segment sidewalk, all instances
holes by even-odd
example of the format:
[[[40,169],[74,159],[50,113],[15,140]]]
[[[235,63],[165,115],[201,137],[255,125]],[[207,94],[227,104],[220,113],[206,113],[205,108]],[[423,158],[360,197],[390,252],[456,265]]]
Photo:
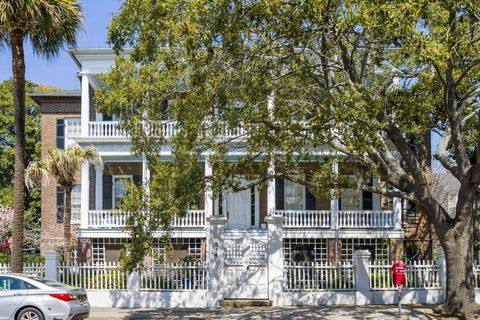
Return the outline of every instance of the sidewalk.
[[[390,305],[370,305],[368,306],[315,306],[311,307],[265,308],[219,309],[126,309],[92,308],[89,319],[94,320],[104,320],[108,319],[112,320],[123,319],[135,320],[146,319],[193,319],[197,320],[204,319],[279,319],[339,319],[343,320],[360,319],[374,319],[383,320],[394,319],[398,320],[398,310],[396,306]],[[425,320],[436,319],[433,314],[430,306],[404,306],[402,309],[402,319],[420,319]]]

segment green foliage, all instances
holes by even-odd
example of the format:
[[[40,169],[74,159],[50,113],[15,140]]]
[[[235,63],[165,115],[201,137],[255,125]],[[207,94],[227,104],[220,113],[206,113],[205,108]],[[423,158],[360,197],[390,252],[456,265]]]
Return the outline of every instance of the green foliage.
[[[15,129],[14,122],[13,83],[10,79],[0,83],[0,172],[2,172],[0,179],[0,206],[6,206],[13,207],[14,201],[14,190],[13,185],[15,153]],[[25,128],[26,150],[26,164],[38,160],[40,156],[40,113],[39,106],[26,96],[26,124]],[[25,231],[26,240],[24,245],[28,248],[38,248],[39,244],[40,222],[40,193],[37,189],[26,192]],[[37,91],[37,85],[30,82],[26,82],[26,93],[32,93]]]
[[[43,256],[37,255],[24,255],[23,258],[23,263],[32,264],[40,264],[45,263],[45,259]],[[6,252],[2,251],[0,251],[0,264],[9,264],[10,262],[10,254]]]
[[[480,153],[478,143],[478,109],[480,69],[478,54],[480,47],[479,7],[477,1],[395,1],[375,2],[363,0],[345,1],[213,1],[207,0],[177,1],[127,0],[109,28],[109,39],[119,54],[124,46],[134,48],[128,58],[119,57],[110,73],[103,78],[108,89],[100,90],[97,99],[102,112],[121,115],[121,125],[132,135],[133,151],[139,155],[145,155],[152,169],[152,187],[147,199],[156,199],[153,219],[139,219],[134,232],[145,247],[149,243],[141,232],[161,226],[168,228],[169,217],[175,212],[183,212],[194,193],[203,188],[212,188],[216,194],[223,188],[239,190],[238,176],[245,176],[263,188],[270,177],[267,173],[268,164],[275,163],[276,175],[305,184],[318,195],[335,186],[339,190],[350,187],[371,191],[366,178],[374,171],[378,171],[382,179],[400,191],[379,187],[373,191],[389,196],[400,196],[415,202],[435,222],[437,231],[446,232],[454,222],[437,202],[430,188],[430,133],[434,131],[445,137],[445,150],[439,149],[436,157],[463,182],[473,178],[478,188],[480,177],[472,172],[480,170],[473,157]],[[152,128],[166,118],[175,120],[178,133],[170,142],[173,150],[169,165],[158,161],[160,153],[167,151],[165,137],[149,135],[143,128]],[[207,154],[215,170],[213,176],[202,182],[185,184],[198,160],[204,159]],[[335,162],[349,162],[357,179],[354,183],[331,170]],[[298,178],[303,171],[298,160],[326,162],[305,179]],[[242,143],[226,140],[223,133],[239,126],[248,130]],[[135,209],[148,209],[153,200],[146,200],[147,206],[136,202]],[[166,112],[159,102],[166,99],[171,102]],[[145,250],[128,253],[139,260]],[[142,227],[144,222],[154,222],[152,226]],[[181,201],[173,200],[172,195],[181,196]],[[137,193],[137,202],[145,199]],[[245,155],[234,154],[240,149]]]

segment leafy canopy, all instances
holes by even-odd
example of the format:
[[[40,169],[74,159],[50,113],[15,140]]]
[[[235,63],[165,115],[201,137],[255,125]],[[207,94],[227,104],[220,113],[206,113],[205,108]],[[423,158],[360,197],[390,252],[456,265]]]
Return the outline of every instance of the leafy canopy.
[[[97,98],[103,112],[121,114],[121,125],[131,134],[134,152],[146,156],[153,170],[152,181],[161,185],[176,184],[196,166],[195,162],[208,154],[215,169],[209,185],[192,182],[191,193],[211,185],[216,192],[222,187],[239,188],[234,177],[241,173],[263,186],[272,175],[267,170],[269,163],[275,163],[276,175],[298,181],[299,160],[323,161],[323,165],[302,182],[318,194],[333,187],[349,187],[348,182],[331,170],[333,161],[350,161],[359,177],[356,187],[390,196],[399,196],[417,203],[436,224],[437,232],[444,233],[454,220],[438,203],[431,191],[430,133],[435,130],[442,138],[434,156],[465,185],[478,185],[480,181],[478,158],[479,148],[478,100],[480,68],[478,54],[480,48],[479,9],[477,1],[356,1],[204,0],[180,1],[127,0],[113,20],[109,30],[110,41],[119,53],[123,47],[133,47],[130,57],[118,58],[111,72],[103,78],[109,90],[101,90]],[[158,161],[162,151],[167,151],[165,136],[151,136],[143,128],[153,127],[165,119],[175,120],[178,134],[170,140],[174,164],[166,165]],[[365,180],[372,170],[378,171],[382,179],[399,191],[394,191],[386,186],[372,187]],[[235,130],[240,125],[247,132],[237,131],[243,142],[223,138],[226,130]],[[183,212],[190,202],[176,203],[178,212]],[[233,151],[244,151],[245,155],[235,155],[236,162],[231,162]],[[154,186],[150,192],[150,199],[160,196]],[[158,214],[176,211],[159,206]],[[167,111],[160,102],[166,99],[170,101]]]

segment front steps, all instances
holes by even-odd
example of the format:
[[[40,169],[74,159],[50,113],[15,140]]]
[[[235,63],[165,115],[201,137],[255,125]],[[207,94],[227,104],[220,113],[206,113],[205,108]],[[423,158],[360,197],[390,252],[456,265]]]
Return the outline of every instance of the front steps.
[[[220,302],[220,306],[223,308],[237,308],[258,307],[271,307],[273,303],[272,302],[271,300],[262,300],[256,299],[258,300],[237,299],[225,299],[221,301]]]

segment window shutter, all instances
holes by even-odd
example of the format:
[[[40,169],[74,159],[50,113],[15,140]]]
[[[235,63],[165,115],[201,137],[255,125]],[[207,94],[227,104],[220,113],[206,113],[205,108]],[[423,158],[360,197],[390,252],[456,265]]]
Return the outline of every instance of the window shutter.
[[[64,123],[64,119],[57,119],[56,122],[56,144],[57,148],[62,149],[64,149],[65,145],[65,136]]]
[[[284,179],[280,178],[276,178],[275,181],[275,206],[276,210],[284,210],[285,206],[284,195]]]
[[[134,175],[133,178],[133,182],[134,182],[136,186],[141,186],[142,184],[142,176]]]
[[[362,194],[362,198],[363,210],[372,210],[373,206],[372,199],[373,201],[373,196],[371,192],[367,192],[363,191]]]
[[[370,192],[362,191],[362,209],[365,210],[372,210],[373,208],[373,194]],[[372,186],[373,184],[372,177],[370,177],[369,185]]]
[[[64,221],[65,200],[65,194],[63,190],[60,186],[57,186],[56,191],[56,219],[57,223],[63,223]]]
[[[103,175],[103,210],[108,210],[112,209],[112,193],[113,183],[112,176],[107,175]]]
[[[218,196],[218,215],[222,216],[223,214],[223,194],[221,191]]]
[[[309,191],[307,187],[305,187],[305,198],[306,210],[315,210],[316,208],[316,200],[314,195]]]

